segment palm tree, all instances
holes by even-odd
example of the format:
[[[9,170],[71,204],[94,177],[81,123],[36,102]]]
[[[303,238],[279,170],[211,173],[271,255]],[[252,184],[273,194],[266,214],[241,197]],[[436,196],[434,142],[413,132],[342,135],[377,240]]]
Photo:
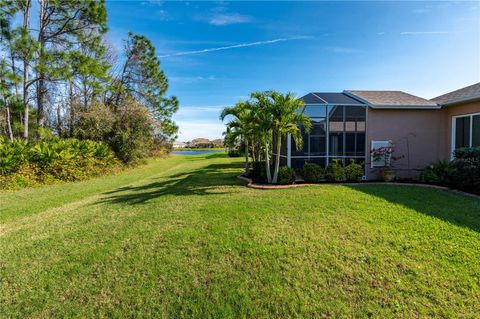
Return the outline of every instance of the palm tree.
[[[247,172],[249,165],[249,139],[251,139],[253,134],[253,105],[248,102],[239,102],[232,107],[227,107],[223,109],[220,118],[222,121],[228,116],[232,116],[235,118],[227,123],[227,129],[229,132],[231,138],[241,137],[243,139],[245,146],[245,168]]]
[[[272,179],[270,165],[270,154],[271,152],[270,143],[272,140],[272,125],[273,121],[272,104],[267,96],[266,92],[254,92],[249,96],[255,101],[251,103],[255,104],[254,113],[254,130],[255,136],[261,146],[261,150],[264,154],[266,166],[266,174],[268,183],[272,183]]]
[[[303,101],[296,99],[292,93],[283,94],[273,91],[265,93],[271,103],[269,108],[272,115],[272,122],[271,126],[273,133],[276,137],[276,156],[274,172],[272,180],[273,183],[277,183],[280,161],[281,142],[282,138],[288,134],[292,135],[298,150],[302,147],[303,142],[300,127],[302,125],[306,132],[310,131],[312,125],[309,117],[304,114],[304,105]]]

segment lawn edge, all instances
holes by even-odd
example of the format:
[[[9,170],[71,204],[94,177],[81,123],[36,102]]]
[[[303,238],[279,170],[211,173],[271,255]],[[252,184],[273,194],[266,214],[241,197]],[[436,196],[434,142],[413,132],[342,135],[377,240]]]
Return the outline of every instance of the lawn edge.
[[[319,183],[304,183],[300,184],[278,185],[272,185],[258,184],[254,183],[252,179],[240,175],[236,177],[247,182],[248,182],[247,187],[255,189],[259,189],[263,190],[268,189],[283,189],[299,187],[308,186],[330,185],[351,186],[381,185],[406,186],[411,186],[429,188],[443,190],[459,195],[474,198],[480,200],[480,195],[469,193],[443,186],[427,184],[408,183],[396,182],[374,182],[362,183],[358,182],[342,183],[344,182],[336,183],[325,184]]]

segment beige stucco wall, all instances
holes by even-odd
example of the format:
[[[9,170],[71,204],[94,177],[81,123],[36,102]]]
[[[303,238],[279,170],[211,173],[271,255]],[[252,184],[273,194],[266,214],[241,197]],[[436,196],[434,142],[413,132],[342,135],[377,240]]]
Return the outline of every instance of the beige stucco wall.
[[[443,108],[445,114],[445,118],[446,122],[445,124],[447,128],[446,133],[446,141],[447,147],[444,154],[443,153],[442,159],[446,160],[450,159],[451,151],[452,151],[451,147],[452,137],[451,139],[452,129],[452,118],[453,116],[473,114],[474,113],[480,113],[480,100],[475,102],[466,103],[460,104],[447,106]]]
[[[395,156],[399,156],[403,155],[406,157],[395,162],[395,168],[399,177],[404,178],[415,178],[424,167],[445,157],[447,144],[445,140],[447,126],[445,125],[446,119],[444,110],[399,110],[377,109],[369,108],[367,116],[367,158],[366,173],[368,179],[375,179],[380,178],[379,170],[375,168],[370,168],[370,149],[372,140],[391,140],[395,147]]]

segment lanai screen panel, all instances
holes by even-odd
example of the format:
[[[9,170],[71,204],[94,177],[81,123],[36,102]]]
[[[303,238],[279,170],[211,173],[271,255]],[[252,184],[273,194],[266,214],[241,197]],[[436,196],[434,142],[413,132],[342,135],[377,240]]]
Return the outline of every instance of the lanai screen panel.
[[[366,117],[366,106],[362,103],[342,93],[311,93],[303,101],[310,100],[315,101],[315,103],[306,103],[304,112],[311,118],[312,124],[312,130],[307,134],[302,127],[303,144],[301,148],[297,150],[295,143],[292,138],[291,161],[292,167],[299,169],[307,162],[313,162],[325,167],[334,159],[339,159],[343,164],[348,164],[350,158],[361,163],[365,162],[365,139]],[[320,104],[318,101],[324,101]]]

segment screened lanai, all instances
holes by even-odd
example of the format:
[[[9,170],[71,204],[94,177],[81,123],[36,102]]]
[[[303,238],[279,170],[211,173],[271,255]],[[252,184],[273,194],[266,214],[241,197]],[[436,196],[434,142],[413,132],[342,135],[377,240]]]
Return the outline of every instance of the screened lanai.
[[[300,169],[305,162],[316,163],[324,167],[328,165],[332,160],[337,159],[341,161],[344,165],[349,163],[349,159],[353,159],[359,163],[364,163],[365,159],[366,141],[365,137],[366,125],[366,105],[363,103],[343,93],[309,93],[301,98],[305,104],[304,112],[311,118],[312,124],[312,130],[307,134],[302,128],[303,146],[298,151],[294,141],[290,136],[285,137],[282,142],[281,157],[281,165],[287,165],[296,169]]]

